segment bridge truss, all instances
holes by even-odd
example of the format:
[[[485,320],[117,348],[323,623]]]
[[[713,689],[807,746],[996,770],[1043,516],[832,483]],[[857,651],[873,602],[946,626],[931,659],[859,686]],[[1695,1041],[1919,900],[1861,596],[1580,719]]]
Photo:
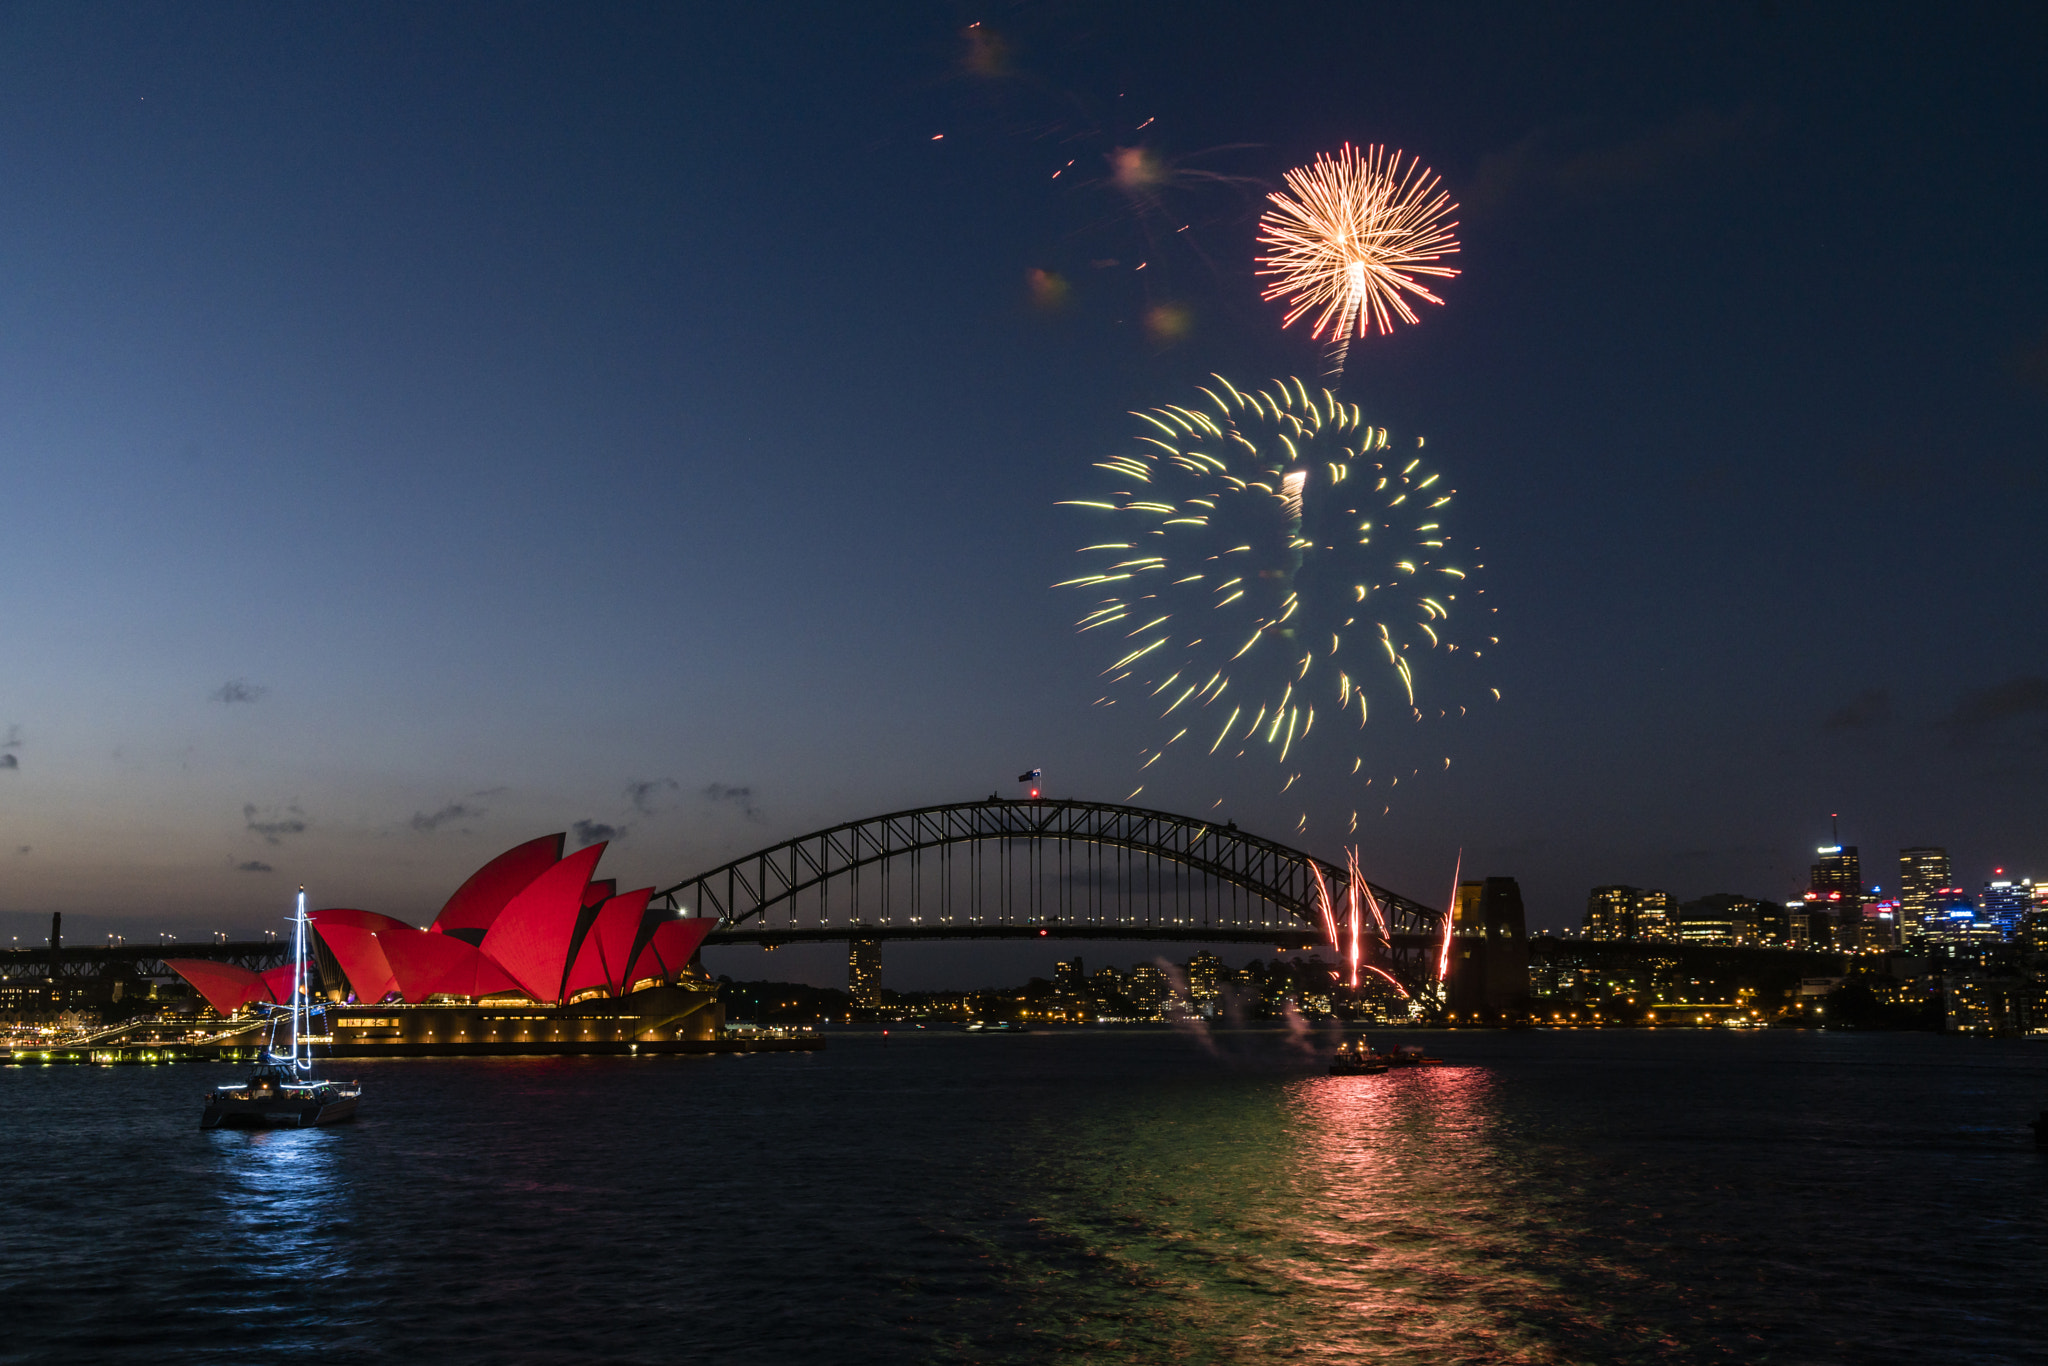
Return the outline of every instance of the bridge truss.
[[[1262,943],[1292,950],[1326,943],[1317,896],[1317,871],[1340,907],[1349,888],[1346,869],[1235,827],[1149,809],[1093,802],[991,799],[880,815],[804,835],[742,857],[658,892],[655,902],[683,915],[718,918],[706,944],[782,944],[857,939],[1050,938]],[[1428,979],[1430,950],[1440,932],[1441,912],[1370,883],[1388,923],[1385,937],[1371,927],[1369,956],[1414,990]]]
[[[290,944],[272,940],[222,942],[217,940],[144,946],[109,946],[90,943],[60,948],[53,970],[52,955],[48,947],[0,950],[0,983],[113,977],[176,980],[176,975],[164,960],[171,958],[209,959],[260,972],[278,967],[288,961]]]

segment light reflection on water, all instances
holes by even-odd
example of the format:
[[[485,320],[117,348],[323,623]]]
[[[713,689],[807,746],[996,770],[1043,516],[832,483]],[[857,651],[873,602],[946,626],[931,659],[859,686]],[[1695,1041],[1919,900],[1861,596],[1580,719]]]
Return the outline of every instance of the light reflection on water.
[[[1522,1263],[1530,1233],[1544,1221],[1540,1205],[1495,1145],[1495,1077],[1486,1067],[1416,1069],[1378,1077],[1310,1077],[1288,1088],[1300,1136],[1293,1168],[1302,1199],[1294,1217],[1299,1240],[1311,1251],[1290,1268],[1313,1302],[1322,1353],[1392,1361],[1487,1360],[1542,1361],[1561,1359],[1556,1337],[1576,1314],[1570,1298],[1555,1279]]]
[[[335,1125],[324,1129],[268,1130],[215,1130],[205,1133],[217,1164],[216,1198],[228,1246],[244,1251],[246,1260],[226,1273],[246,1280],[253,1290],[273,1280],[297,1283],[347,1276],[351,1270],[347,1229],[352,1206],[347,1180],[334,1162],[336,1145],[346,1140]]]
[[[0,1069],[0,1184],[11,1193],[11,1235],[0,1239],[0,1361],[280,1360],[315,1352],[364,1361],[1072,1362],[1691,1363],[2039,1360],[2033,1289],[2048,1282],[2048,1168],[2020,1124],[2048,1101],[2048,1046],[1931,1038],[1453,1035],[1428,1043],[1460,1066],[1351,1079],[1323,1076],[1284,1035],[1139,1033],[838,1038],[813,1057],[365,1062],[362,1118],[320,1131],[198,1132],[198,1093],[227,1069]]]

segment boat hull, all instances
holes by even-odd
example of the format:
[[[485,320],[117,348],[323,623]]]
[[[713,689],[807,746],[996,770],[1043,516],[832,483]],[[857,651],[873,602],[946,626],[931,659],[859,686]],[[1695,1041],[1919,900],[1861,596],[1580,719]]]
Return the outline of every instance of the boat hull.
[[[360,1096],[347,1094],[328,1098],[305,1098],[282,1095],[263,1097],[221,1096],[209,1099],[200,1122],[201,1129],[240,1128],[305,1128],[344,1122],[355,1118]]]

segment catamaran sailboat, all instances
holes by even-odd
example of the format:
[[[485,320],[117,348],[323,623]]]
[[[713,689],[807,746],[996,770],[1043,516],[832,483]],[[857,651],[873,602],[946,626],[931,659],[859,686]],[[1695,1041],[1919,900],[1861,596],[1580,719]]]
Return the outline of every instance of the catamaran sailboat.
[[[307,917],[304,887],[298,893],[294,926],[294,968],[290,1001],[271,1014],[269,1036],[260,1064],[246,1083],[221,1086],[207,1096],[199,1127],[306,1127],[335,1123],[354,1118],[361,1093],[360,1083],[317,1080],[312,1076],[312,1006],[306,954]]]

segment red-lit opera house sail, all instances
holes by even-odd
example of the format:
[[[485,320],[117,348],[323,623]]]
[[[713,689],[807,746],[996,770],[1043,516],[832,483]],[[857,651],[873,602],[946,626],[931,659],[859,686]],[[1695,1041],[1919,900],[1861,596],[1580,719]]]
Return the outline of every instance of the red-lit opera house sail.
[[[379,931],[412,930],[393,918],[365,911],[343,908],[331,908],[314,911],[309,915],[318,934],[348,979],[351,992],[358,1002],[374,1004],[401,990],[379,940]]]
[[[477,944],[505,907],[537,878],[561,861],[566,837],[559,833],[526,842],[496,857],[468,878],[443,907],[430,928],[439,933],[460,933],[473,944]]]
[[[574,998],[578,993],[602,988],[616,995],[625,989],[624,976],[630,955],[654,889],[650,887],[607,898],[586,931],[567,979],[564,999]]]
[[[471,999],[521,996],[549,1005],[592,990],[621,995],[647,982],[670,982],[684,974],[715,919],[649,919],[650,887],[617,894],[615,880],[590,878],[606,846],[600,843],[561,858],[562,835],[526,842],[492,861],[464,883],[431,932],[387,916],[348,907],[314,911],[308,916],[357,1003],[376,1004],[393,998],[420,1005],[439,995]],[[261,974],[209,960],[181,959],[169,963],[224,1016],[251,1002],[281,1002],[290,998],[291,968]]]
[[[458,937],[404,928],[379,934],[380,945],[396,979],[402,999],[409,1004],[419,1004],[440,993],[474,998],[487,995],[519,992],[523,988],[486,954]]]
[[[582,893],[607,844],[599,842],[566,857],[541,874],[513,898],[494,919],[480,946],[485,954],[499,964],[535,1001],[550,1002],[561,1000],[571,945],[583,907]]]
[[[668,919],[658,922],[624,978],[622,989],[629,991],[640,981],[671,979],[682,972],[717,921],[711,917],[682,919]]]
[[[261,975],[236,965],[201,959],[168,959],[164,962],[195,988],[215,1011],[223,1016],[233,1015],[242,1005],[254,1001],[275,1001]]]
[[[419,1004],[438,994],[473,997],[520,992],[518,984],[475,947],[458,937],[419,930],[393,918],[359,910],[322,910],[310,914],[315,928],[342,970],[357,1001],[376,1004],[394,993],[406,1003]]]
[[[250,999],[267,999],[276,1003],[288,1003],[293,995],[295,969],[290,963],[279,967],[267,970],[260,974],[265,996]]]

